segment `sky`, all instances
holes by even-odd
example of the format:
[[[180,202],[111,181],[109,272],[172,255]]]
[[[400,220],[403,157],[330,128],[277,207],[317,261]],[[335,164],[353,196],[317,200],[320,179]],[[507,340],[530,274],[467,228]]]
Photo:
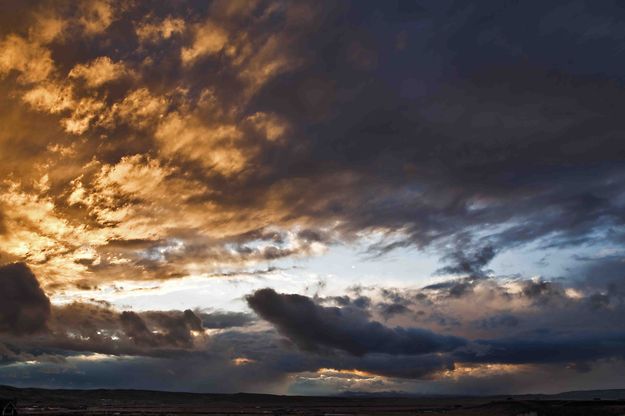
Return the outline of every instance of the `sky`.
[[[0,1],[0,384],[61,388],[126,388],[202,392],[250,392],[325,396],[345,393],[474,394],[551,393],[568,390],[625,388],[625,129],[625,9],[620,2],[416,1],[203,1]]]

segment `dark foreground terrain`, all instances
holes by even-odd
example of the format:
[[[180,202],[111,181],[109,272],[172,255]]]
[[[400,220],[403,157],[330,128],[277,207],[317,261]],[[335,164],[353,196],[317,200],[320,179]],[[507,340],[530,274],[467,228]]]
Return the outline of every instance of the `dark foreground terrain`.
[[[65,390],[21,389],[9,387],[0,387],[0,398],[17,399],[17,407],[20,415],[329,415],[473,415],[477,416],[502,415],[536,416],[567,415],[592,416],[597,415],[625,415],[625,390],[617,390],[563,393],[558,395],[540,395],[480,397],[435,397],[429,398],[409,397],[307,397],[246,394],[225,395],[123,390]]]

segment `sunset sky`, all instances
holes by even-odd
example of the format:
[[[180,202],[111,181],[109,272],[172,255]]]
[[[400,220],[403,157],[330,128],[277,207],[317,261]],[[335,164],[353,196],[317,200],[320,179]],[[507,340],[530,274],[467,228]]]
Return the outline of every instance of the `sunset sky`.
[[[621,2],[415,1],[209,1],[1,0],[0,5],[0,384],[62,388],[132,388],[206,392],[253,392],[306,395],[351,392],[482,394],[625,388],[625,9]]]

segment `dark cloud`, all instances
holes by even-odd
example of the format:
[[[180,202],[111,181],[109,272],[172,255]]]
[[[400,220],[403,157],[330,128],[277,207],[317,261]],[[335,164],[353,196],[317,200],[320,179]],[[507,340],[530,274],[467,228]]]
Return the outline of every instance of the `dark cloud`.
[[[519,318],[509,313],[501,313],[503,314],[494,315],[475,322],[475,325],[482,328],[487,329],[509,328],[513,328],[519,325]]]
[[[199,332],[203,332],[202,319],[196,315],[192,310],[186,310],[182,312],[178,311],[166,312],[145,312],[141,316],[148,321],[154,323],[159,330],[163,332],[162,337],[159,333],[160,342],[166,345],[181,347],[189,347],[193,346],[193,338],[192,331]]]
[[[184,312],[176,311],[163,312],[161,311],[154,311],[144,312],[140,314],[130,311],[125,311],[121,313],[120,318],[123,329],[126,335],[134,341],[138,346],[155,347],[193,348],[193,338],[192,331],[200,333],[203,331],[202,320],[192,310],[185,310]]]
[[[129,311],[123,311],[120,317],[121,323],[125,333],[129,337],[138,345],[157,346],[161,338],[151,332],[143,320],[137,313]]]
[[[458,246],[456,251],[449,253],[443,258],[451,264],[438,270],[437,273],[442,274],[453,274],[466,276],[473,279],[485,277],[488,271],[484,271],[484,267],[495,257],[496,252],[493,246],[487,244],[483,246],[472,247],[470,243],[466,241],[462,241]],[[467,253],[467,246],[470,251]]]
[[[458,279],[450,280],[426,286],[422,290],[434,290],[439,291],[443,290],[447,292],[450,297],[461,297],[466,294],[470,293],[473,289],[477,282],[470,278],[462,278]]]
[[[201,315],[190,310],[180,311],[147,311],[143,312],[119,311],[104,303],[73,302],[65,305],[51,305],[34,275],[25,264],[17,263],[1,267],[0,280],[2,295],[7,296],[2,301],[0,328],[3,336],[0,341],[6,351],[2,355],[6,361],[25,361],[48,355],[69,356],[78,353],[95,353],[137,356],[169,356],[193,350],[206,339]],[[245,324],[244,316],[224,314],[232,320],[223,319],[216,322],[225,328],[227,324]],[[207,321],[216,318],[208,314]]]
[[[556,283],[541,280],[539,281],[529,281],[525,282],[523,289],[523,294],[529,298],[534,299],[547,301],[554,297],[558,297],[563,295],[562,287]]]
[[[424,329],[395,327],[390,328],[371,320],[360,309],[328,307],[319,306],[308,297],[292,294],[280,294],[271,289],[261,289],[246,297],[249,306],[264,319],[275,325],[277,329],[304,350],[318,351],[330,348],[336,348],[358,356],[368,353],[379,353],[413,355],[449,351],[467,342],[458,337],[439,335]]]
[[[368,309],[371,305],[371,298],[367,296],[356,296],[352,297],[348,295],[343,295],[341,296],[334,296],[322,298],[317,298],[317,301],[324,303],[327,302],[333,303],[341,307],[350,306],[357,308],[364,309]]]
[[[405,314],[411,310],[403,304],[386,303],[382,303],[377,306],[379,307],[381,316],[387,320],[393,316],[399,314]]]
[[[523,14],[539,34],[547,30],[539,17],[556,12],[557,6],[487,3],[475,8],[449,3],[433,5],[410,17],[400,16],[392,6],[360,5],[341,15],[326,15],[315,34],[308,34],[305,41],[315,50],[325,51],[314,60],[269,82],[254,100],[254,109],[273,110],[289,118],[306,139],[306,151],[298,141],[296,153],[283,165],[275,165],[272,173],[276,178],[286,172],[310,176],[325,172],[348,172],[356,178],[348,188],[329,188],[319,180],[310,182],[326,199],[315,203],[313,213],[305,203],[294,206],[296,210],[319,217],[344,217],[344,232],[377,226],[408,230],[409,240],[377,246],[383,250],[408,244],[427,245],[435,241],[474,232],[481,225],[501,225],[501,231],[491,231],[495,246],[486,246],[475,258],[488,262],[499,249],[547,237],[548,244],[561,246],[588,242],[591,234],[609,223],[623,223],[617,196],[621,194],[622,166],[610,152],[620,152],[612,127],[623,128],[593,88],[599,88],[609,101],[622,102],[623,94],[613,81],[613,75],[602,74],[598,61],[594,69],[580,70],[582,63],[569,64],[555,38],[572,45],[585,32],[555,32],[550,42],[542,42],[539,36],[527,36],[526,26],[521,27],[513,20]],[[406,41],[402,51],[384,48],[384,65],[372,75],[354,68],[341,50],[365,37],[359,32],[337,24],[342,19],[365,22],[378,51],[391,44],[390,36],[402,31]],[[479,273],[467,259],[452,253],[458,264],[450,266],[449,272]],[[609,23],[612,17],[586,3],[586,11]],[[614,178],[615,182],[598,182],[579,172],[585,168],[593,169],[593,178]],[[437,52],[434,59],[418,59],[434,48]],[[309,90],[315,90],[317,102],[311,102]],[[378,9],[379,14],[367,13],[368,8]],[[590,138],[599,135],[602,146]],[[406,20],[419,24],[404,27]],[[580,46],[585,50],[591,46],[585,41]],[[602,124],[609,118],[612,128]],[[527,68],[528,58],[535,68]]]
[[[159,382],[152,380],[157,374],[185,375],[185,390],[233,392],[246,388],[267,391],[269,385],[278,388],[294,375],[326,369],[363,372],[398,380],[429,380],[434,385],[445,382],[441,374],[453,373],[458,366],[472,366],[479,373],[482,364],[532,365],[538,372],[555,365],[577,372],[581,369],[590,374],[606,360],[625,361],[625,329],[622,324],[623,303],[617,298],[599,308],[592,307],[596,293],[580,294],[570,298],[561,282],[552,287],[542,280],[514,282],[519,291],[512,293],[493,279],[481,279],[474,291],[460,298],[389,288],[360,288],[350,291],[355,297],[310,298],[305,296],[280,294],[270,289],[256,291],[247,297],[248,304],[259,316],[276,327],[277,331],[242,330],[253,323],[253,318],[245,313],[176,311],[119,312],[106,304],[77,302],[53,307],[47,321],[48,331],[40,334],[14,334],[0,341],[0,359],[3,363],[36,362],[18,383],[40,384],[44,373],[64,374],[58,382],[68,386],[109,386],[113,379],[120,386],[178,389],[164,378]],[[405,326],[384,325],[374,320],[378,316],[392,321],[400,319],[413,325],[417,320],[426,328],[446,327],[458,333],[470,334],[474,330],[482,331],[487,337],[448,336],[434,330]],[[480,321],[466,315],[466,306],[481,302],[485,310],[500,313],[486,313]],[[111,368],[134,372],[138,382],[131,385],[109,374]],[[95,353],[106,354],[101,364],[93,364],[78,357]],[[485,391],[494,391],[490,383],[495,375],[473,381]],[[11,374],[0,367],[0,380],[16,383]],[[200,334],[204,328],[221,329],[209,337]],[[412,310],[426,305],[427,316],[413,314]],[[367,291],[381,293],[381,301],[363,295]],[[517,302],[527,302],[528,307],[511,309]],[[356,300],[367,298],[367,305],[355,306]],[[341,307],[321,306],[333,302]],[[541,301],[553,294],[555,300]]]
[[[243,327],[248,326],[255,322],[255,318],[250,314],[238,312],[214,312],[210,313],[203,313],[199,314],[202,321],[202,327],[209,329],[223,329],[235,327]]]
[[[616,332],[608,333],[582,332],[572,335],[560,335],[547,332],[542,334],[529,334],[524,337],[505,338],[494,340],[479,340],[475,342],[475,350],[471,352],[471,346],[467,350],[454,353],[460,361],[487,363],[537,364],[550,363],[579,363],[590,362],[600,359],[617,358],[622,360],[624,358],[625,334]]]
[[[18,335],[29,334],[45,330],[47,321],[50,316],[50,301],[39,285],[38,281],[26,264],[22,263],[15,263],[7,265],[0,266],[0,332]]]
[[[596,291],[601,291],[615,297],[621,297],[625,296],[625,263],[621,254],[616,254],[592,258],[576,257],[578,263],[573,276],[579,287],[585,290]]]

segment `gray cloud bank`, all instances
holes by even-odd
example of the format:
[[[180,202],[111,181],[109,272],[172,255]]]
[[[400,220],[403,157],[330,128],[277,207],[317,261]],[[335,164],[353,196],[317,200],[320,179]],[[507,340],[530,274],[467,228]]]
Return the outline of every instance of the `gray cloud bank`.
[[[522,390],[536,386],[523,375],[551,371],[563,375],[602,374],[603,383],[615,383],[625,356],[625,330],[621,317],[625,309],[625,296],[616,288],[599,303],[596,298],[606,292],[577,288],[576,296],[566,295],[573,287],[551,282],[524,280],[509,282],[511,286],[488,278],[479,280],[462,296],[447,296],[447,287],[406,290],[387,288],[359,288],[341,297],[310,297],[262,289],[248,295],[246,300],[257,316],[276,330],[269,329],[251,315],[239,313],[193,311],[118,311],[105,304],[78,303],[51,306],[46,296],[35,296],[36,302],[10,303],[2,309],[0,317],[5,324],[0,331],[0,380],[18,385],[33,384],[48,386],[111,386],[105,380],[119,380],[110,371],[133,372],[138,378],[135,387],[204,391],[236,391],[245,390],[281,392],[289,384],[299,392],[323,392],[330,384],[310,385],[303,374],[315,374],[320,371],[359,371],[364,378],[384,377],[379,389],[397,383],[426,383],[434,391],[452,391],[470,380],[474,383],[471,391],[502,392],[502,387],[492,386],[493,380],[519,373],[519,379],[509,385],[511,390]],[[0,284],[9,287],[29,287],[41,295],[36,278],[24,263],[0,267]],[[25,327],[16,324],[33,309],[33,303],[44,308],[34,332],[30,319]],[[513,366],[511,374],[481,373],[484,365]],[[153,377],[169,373],[183,378],[184,388],[166,380],[157,383]],[[448,375],[466,368],[474,369],[475,374],[459,374],[452,384]],[[46,382],[45,373],[61,373],[57,384]],[[480,304],[484,309],[467,315],[466,306]],[[390,315],[386,311],[393,305],[403,305]],[[613,363],[615,374],[605,370],[606,363]],[[116,386],[127,386],[121,379]]]

